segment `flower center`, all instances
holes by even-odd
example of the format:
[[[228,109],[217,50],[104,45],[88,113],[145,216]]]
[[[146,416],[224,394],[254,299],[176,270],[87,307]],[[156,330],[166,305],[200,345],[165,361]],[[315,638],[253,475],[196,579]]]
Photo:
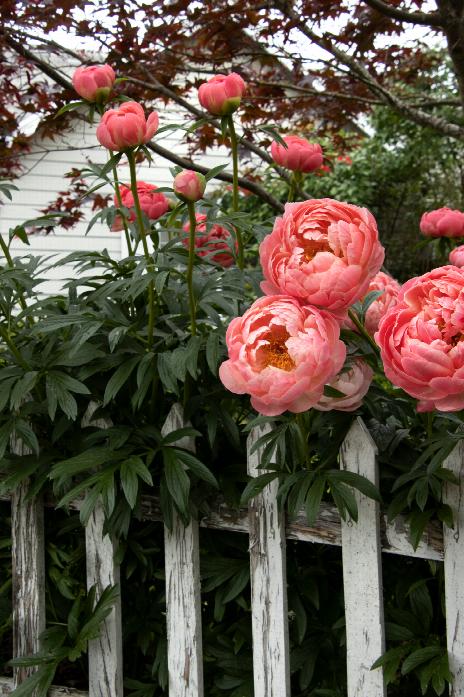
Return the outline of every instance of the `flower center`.
[[[332,251],[327,239],[320,239],[316,240],[309,240],[305,241],[304,246],[303,258],[305,262],[309,262],[313,260],[317,253],[321,252]]]
[[[264,367],[272,366],[288,372],[295,368],[295,363],[289,354],[285,342],[290,336],[286,330],[282,331],[279,336],[273,335],[272,334],[267,337],[269,344],[263,348],[264,360]]]

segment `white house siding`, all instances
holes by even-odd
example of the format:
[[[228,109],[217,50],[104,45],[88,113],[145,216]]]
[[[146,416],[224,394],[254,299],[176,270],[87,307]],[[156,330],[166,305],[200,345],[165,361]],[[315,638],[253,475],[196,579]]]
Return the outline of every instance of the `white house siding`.
[[[74,168],[81,168],[89,161],[103,165],[107,158],[107,151],[99,145],[95,137],[96,123],[91,125],[77,118],[73,121],[72,130],[54,141],[36,140],[32,142],[31,151],[22,158],[23,175],[13,182],[20,190],[13,193],[13,201],[3,200],[0,206],[0,228],[2,236],[7,237],[9,229],[27,220],[41,215],[39,211],[57,198],[59,192],[67,190],[71,181],[64,175]],[[124,253],[123,233],[112,233],[104,225],[96,224],[86,236],[87,223],[94,215],[89,204],[83,207],[84,219],[69,230],[57,227],[49,235],[35,234],[30,236],[30,245],[26,246],[18,239],[13,241],[11,248],[13,256],[32,254],[47,257],[53,254],[56,260],[78,250],[100,251],[106,248],[116,260]],[[146,162],[138,166],[138,178],[158,186],[168,186],[172,185],[171,162],[154,154],[151,166]],[[60,292],[66,280],[74,276],[71,264],[47,270],[46,280],[41,287],[43,293],[48,295]],[[162,145],[178,155],[188,156],[187,146],[183,139],[183,130],[162,133],[157,140]],[[210,168],[230,161],[230,155],[225,148],[210,149],[206,154],[198,157],[200,163]],[[161,104],[158,108],[161,126],[170,123],[184,123],[185,115],[177,110],[167,110]],[[129,169],[124,163],[118,169],[120,181],[126,184],[129,180]],[[108,193],[110,188],[104,188],[97,193]],[[89,189],[93,183],[88,180]]]

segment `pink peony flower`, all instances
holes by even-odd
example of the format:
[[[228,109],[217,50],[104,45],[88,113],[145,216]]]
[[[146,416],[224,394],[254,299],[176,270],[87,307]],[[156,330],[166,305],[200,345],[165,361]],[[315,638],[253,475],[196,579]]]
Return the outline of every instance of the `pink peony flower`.
[[[156,220],[166,213],[169,209],[169,200],[163,193],[159,193],[156,186],[142,181],[137,181],[137,189],[140,205],[143,212],[150,220]],[[134,199],[130,186],[122,184],[119,188],[123,206],[129,209],[132,209],[129,218],[131,222],[135,220]],[[121,216],[116,216],[111,231],[120,231],[124,228]],[[115,206],[119,205],[117,197],[115,194],[114,199]]]
[[[344,397],[330,397],[323,395],[314,408],[320,411],[328,411],[333,410],[350,412],[358,409],[361,405],[364,397],[368,391],[374,373],[372,369],[366,362],[361,359],[356,359],[349,370],[342,371],[330,382],[330,387],[334,388],[345,395]]]
[[[151,112],[146,120],[144,111],[141,105],[135,102],[125,102],[117,109],[111,109],[104,113],[96,132],[97,137],[101,145],[111,150],[118,151],[123,151],[148,142],[154,135],[157,130],[159,123],[159,118],[156,112]]]
[[[206,82],[201,84],[198,90],[198,95],[200,103],[203,107],[213,115],[222,116],[231,114],[239,107],[243,94],[246,89],[246,84],[240,75],[236,73],[231,73],[227,75],[220,74],[216,75]]]
[[[219,375],[226,388],[237,394],[251,394],[251,405],[260,413],[270,416],[278,415],[287,410],[296,413],[303,412],[316,404],[322,396],[325,383],[330,382],[341,368],[345,359],[346,347],[339,337],[339,324],[331,314],[309,306],[302,306],[293,298],[280,295],[260,298],[240,317],[233,319],[228,328],[226,336],[229,358],[220,366]]]
[[[320,168],[323,162],[323,155],[321,146],[316,143],[310,143],[305,139],[294,135],[290,135],[283,138],[288,147],[286,148],[275,141],[271,144],[271,154],[273,159],[277,164],[290,170],[308,173]]]
[[[365,328],[372,337],[377,330],[381,317],[392,307],[396,304],[398,294],[402,286],[392,277],[386,273],[379,271],[371,281],[368,288],[366,295],[373,291],[382,291],[382,295],[372,302],[367,311],[365,317]],[[343,327],[356,332],[355,326],[348,317],[343,323]]]
[[[196,202],[202,198],[206,187],[206,181],[204,175],[192,170],[184,170],[175,176],[173,184],[174,193],[182,200],[188,202]]]
[[[214,262],[224,267],[229,267],[234,263],[234,259],[231,249],[232,235],[228,229],[217,224],[212,225],[208,231],[206,223],[207,217],[205,214],[196,213],[196,217],[197,223],[195,237],[195,251],[198,256],[203,257],[207,256]],[[189,239],[190,225],[188,221],[182,228],[187,234],[182,240],[183,245],[189,247]],[[237,245],[235,242],[235,247],[237,250]]]
[[[455,248],[450,252],[449,256],[449,260],[452,265],[459,267],[464,267],[464,244]]]
[[[451,237],[451,238],[464,236],[464,214],[460,211],[445,207],[423,214],[420,223],[420,230],[425,236],[436,237]]]
[[[116,78],[114,70],[110,65],[104,64],[105,65],[82,66],[76,69],[72,78],[72,83],[75,90],[82,98],[90,102],[102,102],[107,100]]]
[[[313,199],[298,203],[286,204],[283,217],[276,219],[273,231],[260,244],[260,258],[265,279],[261,285],[263,292],[269,295],[280,293],[297,298],[302,302],[333,311],[344,310],[366,294],[370,281],[380,269],[384,258],[384,250],[379,241],[375,219],[367,209],[329,199]]]
[[[429,411],[436,409],[443,411],[457,411],[464,407],[464,270],[454,266],[443,266],[410,280],[403,285],[398,297],[398,302],[381,320],[375,339],[380,347],[386,375],[394,385],[401,387],[409,394],[419,400],[418,411]]]

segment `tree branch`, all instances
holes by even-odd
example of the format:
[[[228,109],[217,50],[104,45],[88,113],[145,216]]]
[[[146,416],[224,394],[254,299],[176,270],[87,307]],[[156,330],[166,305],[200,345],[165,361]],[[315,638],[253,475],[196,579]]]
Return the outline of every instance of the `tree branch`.
[[[186,169],[191,169],[205,175],[209,171],[207,167],[195,163],[189,159],[177,155],[156,143],[150,142],[147,146],[150,150],[178,165]],[[239,177],[239,186],[257,195],[264,201],[269,204],[272,208],[278,212],[283,212],[284,208],[283,204],[270,194],[262,187],[254,182],[244,177]],[[231,174],[225,172],[221,172],[214,177],[226,183],[233,183],[233,178]]]
[[[384,15],[400,21],[412,23],[425,26],[436,27],[442,26],[441,18],[438,12],[427,13],[423,12],[413,12],[392,6],[382,0],[363,0],[364,3]]]
[[[295,12],[292,6],[284,0],[274,0],[274,6],[281,11],[283,15],[290,19],[301,32],[314,43],[325,50],[350,69],[353,74],[368,87],[373,94],[380,98],[382,102],[410,120],[423,126],[429,127],[444,135],[459,139],[464,139],[464,128],[456,124],[449,122],[444,118],[428,114],[420,109],[409,105],[381,84],[376,76],[369,72],[366,67],[350,55],[336,46],[335,41],[336,37],[326,34],[320,36],[307,26],[301,18],[299,13]]]
[[[73,89],[71,82],[64,77],[48,64],[36,55],[24,47],[9,36],[5,36],[6,43],[19,54],[36,65],[42,72],[66,89]],[[153,151],[174,164],[206,174],[209,172],[208,168],[195,164],[191,161],[181,157],[155,143],[148,143],[147,146]],[[239,182],[240,186],[256,194],[278,212],[282,212],[284,207],[280,202],[271,195],[262,187],[254,182],[243,177],[239,177]],[[213,178],[232,183],[232,175],[221,172]],[[204,115],[199,109],[201,115]]]

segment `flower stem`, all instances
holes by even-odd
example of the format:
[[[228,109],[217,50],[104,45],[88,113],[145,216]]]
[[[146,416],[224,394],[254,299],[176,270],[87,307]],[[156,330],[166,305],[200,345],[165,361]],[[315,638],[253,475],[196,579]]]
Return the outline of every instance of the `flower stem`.
[[[290,178],[288,194],[287,198],[287,202],[289,203],[293,202],[294,198],[295,188],[295,173],[292,173],[292,174]]]
[[[128,150],[127,155],[130,171],[131,187],[134,203],[137,223],[145,257],[147,266],[148,274],[154,270],[153,260],[148,248],[147,237],[137,189],[136,170],[134,154],[132,150]],[[154,285],[152,279],[148,286],[148,333],[147,337],[148,339],[147,350],[150,351],[153,343],[153,336],[155,316],[155,306]]]
[[[196,307],[193,286],[193,270],[195,251],[195,242],[196,224],[195,207],[193,202],[188,202],[189,224],[189,250],[187,274],[187,283],[188,289],[191,324],[191,332],[192,336],[196,336]]]
[[[129,230],[126,218],[122,211],[123,204],[120,190],[119,185],[119,181],[116,164],[113,164],[112,167],[114,182],[116,196],[119,208],[121,209],[121,215],[129,256],[133,256],[134,252],[131,244]],[[113,156],[113,152],[109,150],[110,156],[110,160]]]
[[[357,315],[353,310],[349,309],[348,312],[349,317],[355,325],[358,330],[362,336],[366,339],[373,349],[377,356],[381,352],[378,346],[360,321]]]
[[[237,212],[239,208],[238,201],[238,142],[232,115],[227,116],[227,120],[230,137],[232,153],[233,175],[233,181],[232,204],[233,212]],[[244,267],[244,259],[243,240],[241,230],[237,227],[235,227],[238,250],[237,264],[242,271]]]
[[[12,269],[14,269],[14,263],[10,253],[8,245],[5,242],[1,234],[0,237],[0,245],[3,252],[8,265]],[[25,311],[27,310],[27,304],[24,297],[22,291],[17,288],[18,295],[18,299],[22,310]],[[29,324],[32,325],[33,323],[32,318],[28,317]]]
[[[23,368],[28,371],[30,370],[30,366],[27,363],[23,358],[16,345],[10,335],[8,331],[0,324],[0,334],[3,339],[13,355],[16,359],[18,364]]]

